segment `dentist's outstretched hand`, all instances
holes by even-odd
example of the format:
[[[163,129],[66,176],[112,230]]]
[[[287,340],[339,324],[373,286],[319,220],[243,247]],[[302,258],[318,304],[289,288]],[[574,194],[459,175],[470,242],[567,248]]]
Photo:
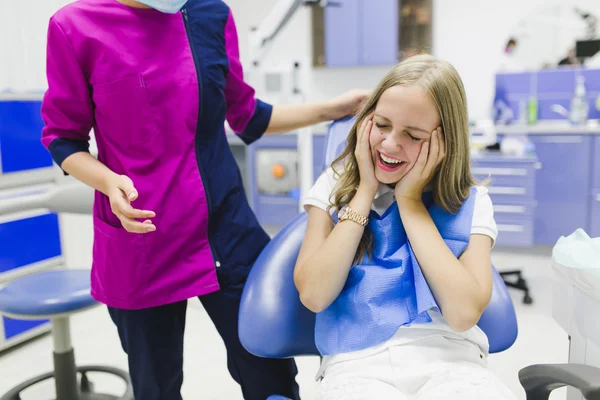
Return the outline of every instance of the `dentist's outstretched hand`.
[[[328,111],[327,116],[327,120],[336,120],[350,115],[354,115],[360,108],[362,104],[371,94],[371,90],[355,89],[347,92],[337,97],[330,100],[326,103]]]
[[[155,213],[152,211],[135,209],[130,203],[138,198],[138,193],[133,183],[130,178],[124,175],[120,175],[111,186],[108,193],[112,212],[118,217],[126,231],[134,233],[146,233],[155,231],[156,227],[149,218],[155,217]],[[137,221],[140,219],[144,220],[143,222]]]

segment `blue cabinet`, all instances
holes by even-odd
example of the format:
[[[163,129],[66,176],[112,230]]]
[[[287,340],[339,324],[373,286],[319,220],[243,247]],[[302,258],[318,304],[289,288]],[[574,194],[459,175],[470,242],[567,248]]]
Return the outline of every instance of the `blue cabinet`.
[[[531,156],[515,157],[501,155],[490,154],[482,156],[473,156],[472,161],[472,174],[477,182],[483,182],[489,178],[488,191],[494,207],[494,216],[498,230],[498,237],[495,246],[528,247],[533,245],[534,239],[535,193],[536,169],[537,159]]]
[[[360,64],[360,49],[361,45],[360,30],[360,19],[362,0],[341,0],[337,6],[326,7],[324,15],[325,37],[324,35],[326,65],[330,67],[339,67],[356,66]]]
[[[394,65],[398,60],[399,19],[399,4],[398,0],[362,0],[362,8],[360,24],[360,36],[361,42],[359,64],[369,66]]]
[[[569,235],[578,228],[588,229],[589,217],[588,211],[591,176],[592,135],[530,135],[530,139],[534,142],[538,159],[542,166],[537,172],[535,189],[536,193],[537,207],[535,217],[535,244],[555,244],[560,237]]]
[[[338,0],[336,5],[326,7],[324,13],[324,40],[325,64],[330,67],[393,65],[398,61],[399,15],[399,0]]]
[[[61,247],[58,216],[55,214],[44,214],[42,215],[19,219],[3,223],[0,223],[0,274],[52,258],[61,256]]]
[[[49,320],[18,320],[6,317],[2,317],[2,320],[4,328],[4,333],[3,335],[5,340],[13,339],[24,333],[47,324],[49,323]]]
[[[41,114],[41,100],[14,98],[16,99],[0,99],[0,172],[6,173],[30,170],[52,166],[51,156],[41,143],[41,132],[43,125]]]
[[[267,136],[248,147],[247,154],[247,181],[252,207],[258,219],[263,226],[273,228],[281,228],[299,214],[299,200],[298,196],[299,178],[298,168],[299,154],[297,148],[297,138],[295,134]],[[315,134],[313,138],[313,181],[315,181],[323,171],[325,135]],[[282,175],[278,175],[278,170]]]

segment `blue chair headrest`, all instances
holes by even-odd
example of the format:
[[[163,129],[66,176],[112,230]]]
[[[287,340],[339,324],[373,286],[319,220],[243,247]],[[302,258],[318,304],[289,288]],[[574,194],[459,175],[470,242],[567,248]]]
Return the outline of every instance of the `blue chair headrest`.
[[[356,120],[356,116],[348,116],[335,121],[330,125],[326,139],[324,150],[325,154],[323,158],[324,161],[323,170],[327,169],[331,164],[343,151],[346,145],[346,140],[351,129]]]

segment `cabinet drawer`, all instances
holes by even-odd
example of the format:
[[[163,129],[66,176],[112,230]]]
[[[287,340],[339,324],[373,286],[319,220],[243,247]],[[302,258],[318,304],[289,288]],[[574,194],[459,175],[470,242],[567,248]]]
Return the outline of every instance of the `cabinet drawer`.
[[[61,248],[58,219],[57,214],[44,214],[27,218],[1,223],[0,224],[0,273],[48,259],[61,256]]]
[[[496,220],[507,218],[511,219],[520,218],[530,218],[533,220],[535,213],[535,202],[527,202],[521,203],[517,202],[505,203],[499,203],[493,202],[494,216]]]
[[[535,193],[535,173],[536,175],[535,163],[531,162],[517,161],[504,162],[479,160],[474,162],[471,168],[471,171],[476,181],[481,182],[489,179],[490,194],[499,194],[509,196],[518,196],[533,197]]]
[[[502,217],[500,218],[496,218],[496,222],[498,229],[498,237],[496,242],[496,246],[525,247],[533,246],[534,239],[533,230],[534,222],[532,217]]]
[[[257,212],[256,213],[260,223],[264,226],[270,226],[283,227],[299,214],[299,202],[290,196],[258,196],[258,203],[256,208]]]
[[[493,204],[505,204],[509,205],[516,204],[523,204],[533,202],[535,197],[535,191],[533,186],[525,187],[527,186],[499,186],[489,185],[488,191]]]
[[[509,176],[505,175],[477,173],[472,175],[477,183],[482,183],[488,180],[488,186],[496,186],[519,187],[528,187],[533,189],[535,186],[535,178],[532,176]]]
[[[533,187],[535,184],[535,170],[531,170],[523,168],[503,168],[481,167],[473,167],[471,170],[476,181],[481,182],[489,179],[489,185],[508,186],[520,186]]]

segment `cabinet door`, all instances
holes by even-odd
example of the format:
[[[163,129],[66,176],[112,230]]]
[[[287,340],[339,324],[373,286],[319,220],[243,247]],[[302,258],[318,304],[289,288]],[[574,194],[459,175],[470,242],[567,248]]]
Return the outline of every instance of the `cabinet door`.
[[[589,216],[588,210],[590,174],[592,147],[592,137],[588,136],[567,134],[568,135],[530,135],[530,139],[536,144],[536,154],[541,165],[541,169],[537,171],[535,193],[537,204],[535,220],[535,228],[536,244],[555,244],[560,237],[569,235],[579,228],[588,229]]]
[[[52,159],[49,153],[43,146],[40,141],[43,124],[40,110],[42,101],[26,100],[10,101],[0,101],[0,171],[5,173],[22,171],[52,166]]]
[[[361,47],[360,60],[362,65],[376,66],[387,65],[394,65],[398,60],[398,46],[399,32],[398,21],[399,19],[398,0],[361,0]]]
[[[592,237],[600,238],[600,188],[596,188],[592,194],[591,211],[590,225],[589,232],[589,236]]]
[[[595,135],[594,141],[595,143],[594,149],[595,147],[594,153],[592,157],[593,166],[592,171],[593,176],[592,178],[593,180],[592,187],[600,188],[600,135]]]
[[[326,7],[324,13],[325,41],[325,49],[326,65],[329,67],[341,67],[356,66],[360,64],[359,60],[360,46],[360,5],[363,0],[337,0],[337,4]]]
[[[61,247],[58,215],[51,213],[0,223],[0,273],[5,272],[56,257],[61,256]]]

